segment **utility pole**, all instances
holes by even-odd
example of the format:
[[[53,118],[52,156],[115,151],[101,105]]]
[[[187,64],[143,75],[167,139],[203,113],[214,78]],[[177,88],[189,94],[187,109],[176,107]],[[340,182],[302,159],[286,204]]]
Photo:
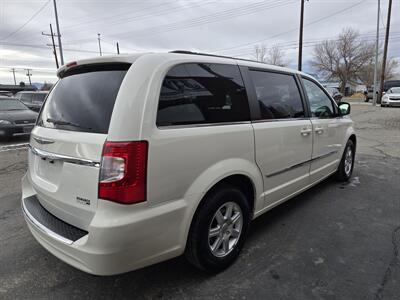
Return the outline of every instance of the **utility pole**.
[[[389,0],[388,14],[387,19],[386,31],[384,49],[383,57],[382,62],[382,67],[380,85],[379,96],[378,103],[381,103],[381,99],[383,94],[384,83],[386,67],[387,54],[389,38],[390,26],[391,14],[392,4],[392,0]]]
[[[32,82],[31,84],[31,78],[32,74],[30,73],[31,69],[25,69],[27,72],[26,77],[27,75],[29,79],[29,83],[31,86]]]
[[[47,33],[42,32],[42,35],[47,36],[51,36],[52,42],[53,52],[55,59],[57,70],[59,67],[58,58],[57,56],[56,47],[54,39],[54,36],[56,36],[53,32],[52,28],[52,24],[50,24],[50,34],[45,34]]]
[[[12,72],[13,73],[14,85],[16,85],[16,81],[15,72],[16,72],[15,68],[11,68],[10,72]]]
[[[60,57],[61,65],[64,65],[63,50],[62,51],[61,35],[58,18],[57,8],[56,4],[56,0],[53,0],[55,15],[57,31],[58,40],[58,44],[60,53]]]
[[[100,37],[100,33],[98,33],[98,39],[99,51],[101,57],[102,55],[101,46]]]
[[[120,54],[119,45],[118,41],[116,44],[117,48],[117,54]]]
[[[379,59],[379,53],[378,55],[379,48],[379,31],[380,11],[380,0],[378,0],[378,4],[377,21],[376,41],[375,50],[375,65],[374,69],[373,90],[373,106],[376,106],[377,96],[377,78]]]
[[[302,69],[302,56],[303,40],[303,36],[304,18],[304,6],[305,0],[300,0],[301,1],[301,5],[300,22],[299,39],[299,43],[298,62],[298,70],[301,71]]]

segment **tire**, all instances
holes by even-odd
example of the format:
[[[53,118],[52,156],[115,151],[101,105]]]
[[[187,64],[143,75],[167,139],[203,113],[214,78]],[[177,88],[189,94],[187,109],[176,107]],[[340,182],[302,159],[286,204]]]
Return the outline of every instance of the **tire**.
[[[227,268],[237,259],[245,241],[250,221],[250,208],[246,197],[242,191],[233,186],[224,184],[209,193],[198,208],[193,219],[188,237],[185,255],[188,261],[199,269],[212,273],[216,273]],[[227,208],[232,206],[232,220],[226,217],[229,212]],[[209,237],[210,229],[214,229],[212,234],[216,236]],[[218,210],[222,214],[217,217]],[[241,218],[237,218],[238,213],[241,214]],[[211,246],[215,246],[213,251]]]
[[[342,182],[346,182],[351,178],[354,167],[355,147],[355,146],[353,142],[354,141],[348,140],[340,163],[338,169],[336,173],[336,178],[337,180]],[[351,151],[350,153],[348,152]],[[348,164],[351,163],[350,165]]]

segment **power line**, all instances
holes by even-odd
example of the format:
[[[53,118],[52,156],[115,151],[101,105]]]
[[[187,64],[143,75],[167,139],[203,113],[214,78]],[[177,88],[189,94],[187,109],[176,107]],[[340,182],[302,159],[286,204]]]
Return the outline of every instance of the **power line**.
[[[39,49],[48,49],[46,46],[34,44],[15,43],[1,42],[0,41],[0,45],[4,45],[18,47],[36,48]],[[90,53],[94,53],[98,54],[98,51],[81,49],[64,48],[63,50],[66,51],[73,52]],[[115,54],[112,52],[103,52],[105,51],[101,52],[104,54]]]
[[[267,38],[262,39],[234,46],[222,49],[218,49],[213,51],[212,53],[218,52],[222,52],[233,49],[240,48],[245,47],[243,46],[253,45],[257,43],[263,42],[279,36],[284,35],[291,32],[299,30],[297,26],[296,28],[291,29],[271,36]],[[337,15],[343,12],[351,9],[361,4],[367,0],[363,0],[356,3],[345,8],[335,12],[331,14],[315,20],[311,22],[304,25],[304,27],[317,23]]]
[[[186,30],[190,28],[207,24],[218,22],[225,21],[229,19],[241,16],[252,14],[282,6],[295,3],[294,1],[275,1],[267,3],[261,2],[248,5],[245,5],[238,8],[230,9],[221,11],[208,15],[188,20],[181,21],[148,28],[144,29],[124,32],[120,34],[116,34],[115,36],[135,35],[136,38],[140,36],[147,36],[157,34],[161,34],[172,31],[179,30]]]
[[[135,35],[135,37],[146,36],[163,33],[176,30],[186,30],[186,29],[210,23],[224,21],[231,18],[239,16],[247,15],[251,13],[255,13],[264,10],[269,9],[288,4],[295,2],[287,0],[282,4],[283,0],[275,1],[272,0],[266,3],[264,2],[260,2],[244,5],[238,8],[235,8],[224,10],[219,11],[215,13],[199,17],[171,23],[162,25],[145,28],[140,30],[126,31],[120,34],[116,34],[112,36],[122,37],[128,35]],[[89,41],[89,39],[80,39],[82,40],[70,41],[69,43],[73,42],[74,43]],[[123,21],[124,25],[127,21]],[[138,18],[132,18],[136,20]],[[111,24],[107,24],[108,27]]]
[[[92,20],[84,21],[86,22],[77,23],[67,26],[65,26],[66,31],[70,31],[68,29],[79,27],[87,24],[94,23],[103,22],[107,20],[114,20],[116,19],[121,20],[120,16],[124,16],[128,15],[130,19],[131,18],[139,19],[144,16],[154,16],[154,14],[134,15],[132,15],[132,11],[121,13],[107,16],[99,19],[99,18]],[[135,13],[143,11],[145,11],[154,7],[160,8],[166,5],[171,5],[171,1],[170,3],[166,3],[158,4],[139,9],[135,9],[133,12]],[[166,10],[162,10],[162,12],[165,11],[175,10],[177,8],[170,8]],[[110,23],[108,21],[107,25],[108,27]]]
[[[48,4],[51,1],[49,0],[44,4],[44,5],[40,7],[38,11],[37,11],[22,25],[14,31],[9,34],[0,40],[4,40],[3,41],[9,38],[14,35],[20,31],[34,19]]]
[[[325,37],[316,39],[310,39],[303,42],[304,44],[308,44],[307,48],[308,47],[314,45],[323,41],[328,40],[336,41],[338,40],[335,35],[334,37],[329,35],[329,37]],[[282,47],[295,46],[297,47],[291,47],[287,49],[295,49],[297,48],[298,40],[293,40],[285,42],[273,44]],[[366,33],[362,33],[359,35],[360,39],[369,40],[375,36],[374,34],[367,32]],[[248,48],[242,50],[240,53],[243,53],[243,51],[249,51],[254,50],[251,47],[255,45],[250,45],[252,46],[248,46]],[[392,33],[392,36],[399,38],[397,35],[400,35],[400,31],[396,31]],[[237,51],[241,51],[239,49],[235,51],[232,53],[237,53]],[[233,56],[236,54],[228,54],[227,55]],[[265,48],[270,50],[270,47]],[[380,40],[384,38],[380,37]]]

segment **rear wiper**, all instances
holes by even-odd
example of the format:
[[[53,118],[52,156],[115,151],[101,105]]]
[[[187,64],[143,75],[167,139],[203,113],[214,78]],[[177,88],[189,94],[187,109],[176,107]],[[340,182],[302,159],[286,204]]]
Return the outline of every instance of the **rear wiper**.
[[[49,118],[45,121],[55,124],[53,125],[64,125],[71,126],[84,129],[91,130],[93,129],[90,127],[86,127],[79,124],[63,120],[59,120],[51,118]]]

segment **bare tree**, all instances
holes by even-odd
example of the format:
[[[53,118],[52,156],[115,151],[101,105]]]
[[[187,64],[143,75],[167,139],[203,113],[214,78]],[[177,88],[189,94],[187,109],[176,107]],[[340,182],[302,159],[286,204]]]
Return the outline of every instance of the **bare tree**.
[[[261,62],[265,62],[267,58],[267,49],[265,45],[263,44],[259,44],[261,45],[256,45],[254,48],[254,56],[257,61]]]
[[[361,72],[360,77],[361,82],[367,86],[373,86],[374,72],[374,68],[375,64],[373,59],[371,62],[367,64],[363,67]],[[392,79],[396,77],[396,70],[399,65],[399,61],[393,58],[388,58],[386,63],[385,74],[385,79],[388,80]],[[378,74],[380,74],[382,70],[381,66],[382,62],[381,60],[379,63],[378,61]]]
[[[285,53],[278,45],[275,45],[270,48],[268,48],[263,44],[259,45],[256,45],[254,49],[255,53],[254,54],[255,59],[258,61],[273,65],[280,66],[284,67],[288,65],[288,62],[284,59]]]
[[[340,89],[343,94],[348,83],[356,83],[360,78],[364,67],[373,59],[374,53],[374,44],[363,41],[359,38],[358,32],[351,28],[345,28],[339,35],[338,40],[326,40],[321,43],[316,45],[314,49],[314,58],[312,62],[313,67],[324,76],[330,79],[336,79],[340,80]]]

